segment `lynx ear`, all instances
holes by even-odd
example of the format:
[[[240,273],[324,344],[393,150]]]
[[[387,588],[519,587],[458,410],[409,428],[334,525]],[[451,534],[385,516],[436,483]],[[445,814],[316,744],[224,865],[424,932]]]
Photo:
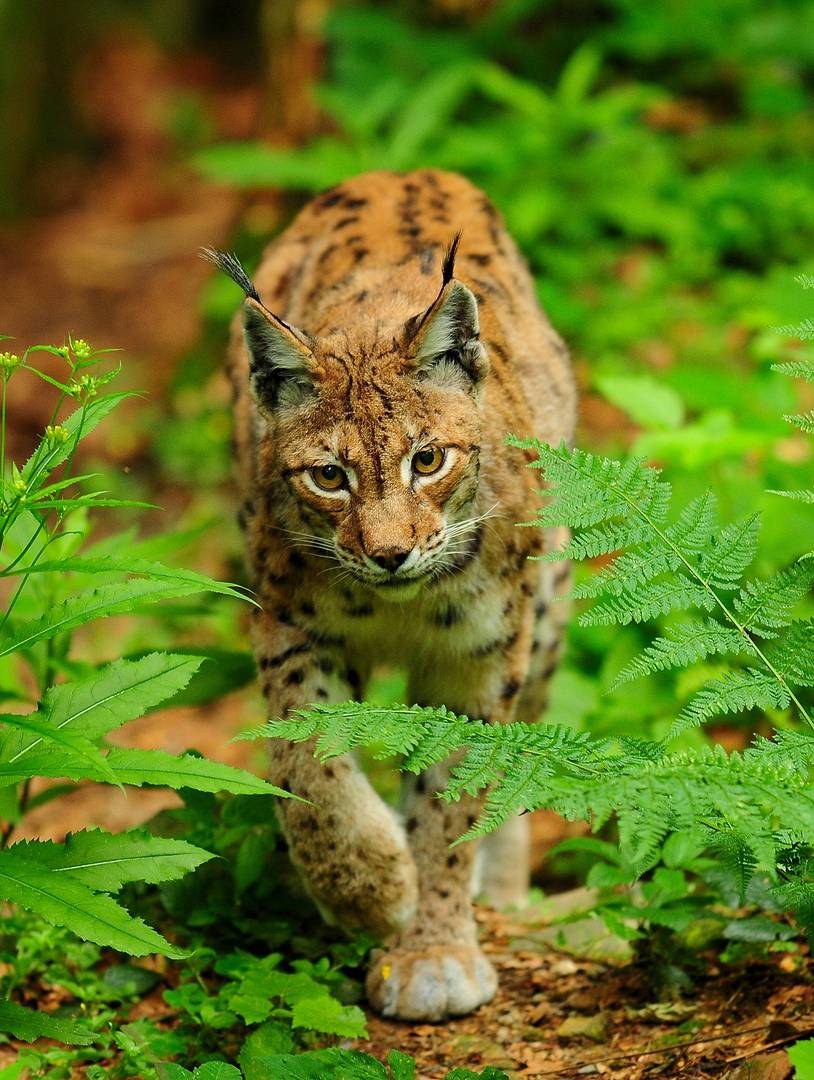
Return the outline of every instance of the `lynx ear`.
[[[288,324],[265,308],[253,283],[234,254],[203,248],[199,254],[226,274],[244,291],[246,298],[243,315],[244,335],[248,351],[252,390],[260,406],[270,409],[278,405],[296,403],[313,390],[311,374],[312,343],[307,334]]]
[[[450,279],[443,286],[433,305],[421,316],[410,321],[407,326],[413,356],[419,368],[427,378],[441,376],[448,383],[453,365],[468,378],[470,385],[478,386],[488,372],[488,360],[479,339],[479,322],[477,301],[471,290],[455,279]]]
[[[259,406],[269,409],[288,404],[296,404],[313,391],[313,383],[311,367],[312,351],[308,337],[302,331],[290,326],[265,308],[259,301],[249,296],[245,302],[243,317],[244,335],[248,352],[252,389]]]

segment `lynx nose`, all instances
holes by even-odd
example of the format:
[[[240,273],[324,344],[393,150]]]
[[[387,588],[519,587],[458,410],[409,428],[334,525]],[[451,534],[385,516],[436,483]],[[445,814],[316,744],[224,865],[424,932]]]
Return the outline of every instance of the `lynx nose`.
[[[410,554],[410,550],[404,550],[392,547],[383,549],[374,555],[370,556],[374,563],[393,574],[406,560]]]

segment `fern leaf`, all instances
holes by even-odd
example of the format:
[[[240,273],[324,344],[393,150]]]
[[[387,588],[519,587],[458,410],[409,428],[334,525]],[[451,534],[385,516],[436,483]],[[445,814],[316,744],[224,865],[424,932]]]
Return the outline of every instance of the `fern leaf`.
[[[667,737],[671,740],[691,727],[699,726],[715,716],[756,708],[765,709],[786,709],[790,703],[790,697],[784,687],[770,674],[752,668],[741,671],[728,673],[720,678],[709,683],[693,698],[677,717]]]
[[[555,561],[570,559],[579,561],[615,552],[623,548],[637,544],[653,532],[648,527],[636,522],[615,523],[611,522],[592,529],[585,529],[576,536],[572,536],[562,549],[543,555],[543,561]]]
[[[796,686],[809,687],[814,686],[814,620],[797,620],[791,623],[783,638],[773,643],[768,651],[771,662],[781,672],[788,683]]]
[[[740,632],[725,627],[713,620],[707,620],[702,623],[677,625],[670,630],[670,637],[659,637],[624,667],[616,677],[610,689],[614,689],[635,679],[666,669],[687,666],[711,655],[736,654],[752,651],[751,643]]]
[[[50,923],[68,928],[80,938],[117,949],[132,956],[142,956],[157,952],[175,959],[184,958],[189,953],[172,945],[143,921],[132,916],[110,897],[96,893],[70,875],[56,873],[19,853],[15,845],[0,853],[0,898],[41,915]]]
[[[730,590],[737,588],[740,584],[743,573],[753,560],[757,550],[760,521],[760,514],[754,514],[740,522],[733,523],[725,527],[711,538],[708,548],[703,552],[699,561],[698,571],[707,583],[718,589]]]
[[[788,422],[807,434],[814,434],[814,409],[808,412],[801,414],[785,414],[784,419]]]
[[[772,328],[774,332],[786,336],[795,338],[801,341],[809,341],[814,340],[814,320],[807,318],[796,324],[788,324],[781,326]]]
[[[814,764],[814,736],[806,732],[787,730],[777,730],[770,740],[760,735],[755,738],[753,746],[744,751],[745,761],[769,765],[777,769],[785,769],[803,778],[807,778],[810,769]]]
[[[152,836],[144,830],[133,830],[119,834],[111,834],[98,829],[67,835],[64,843],[58,844],[51,841],[22,841],[13,848],[21,855],[56,873],[63,873],[96,891],[117,892],[126,882],[139,881],[154,884],[178,879],[215,856],[183,840]]]
[[[710,839],[710,847],[717,855],[724,869],[733,877],[738,894],[739,903],[744,904],[747,890],[757,868],[756,859],[747,838],[739,830],[732,828],[716,829]]]
[[[814,490],[804,489],[783,490],[767,489],[768,493],[774,495],[809,504],[814,504]]]
[[[625,625],[631,622],[643,622],[677,609],[698,608],[711,611],[715,606],[715,599],[710,593],[684,575],[676,573],[672,579],[639,585],[628,589],[620,596],[598,604],[579,618],[580,625],[587,626],[620,624]]]
[[[801,378],[808,382],[814,382],[814,360],[795,360],[793,361],[773,364],[771,369],[787,376]]]
[[[0,1001],[0,1031],[7,1033],[24,1042],[32,1042],[42,1037],[52,1039],[70,1045],[87,1045],[97,1040],[99,1036],[88,1028],[40,1010],[28,1008],[9,1001]]]
[[[680,556],[660,545],[619,555],[610,566],[594,576],[592,580],[574,588],[572,595],[574,599],[599,597],[606,593],[620,596],[644,586],[649,582],[663,574],[677,571],[681,564]]]
[[[735,599],[734,606],[742,624],[751,634],[766,637],[776,636],[775,631],[788,625],[792,620],[791,613],[796,604],[805,597],[814,581],[814,566],[809,562],[798,562],[791,567],[780,571],[771,577],[746,584]]]

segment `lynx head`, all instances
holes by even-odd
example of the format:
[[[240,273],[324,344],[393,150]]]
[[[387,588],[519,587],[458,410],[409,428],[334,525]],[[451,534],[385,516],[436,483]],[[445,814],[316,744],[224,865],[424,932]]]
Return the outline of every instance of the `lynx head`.
[[[333,559],[354,577],[390,599],[404,599],[416,593],[422,584],[466,562],[477,546],[479,519],[472,515],[478,489],[481,428],[480,390],[489,365],[479,338],[478,306],[473,292],[453,276],[457,236],[443,259],[441,289],[426,309],[414,315],[392,298],[384,298],[373,319],[331,327],[316,336],[291,325],[267,309],[235,258],[214,251],[205,254],[245,290],[243,320],[252,391],[260,413],[272,433],[276,467],[294,495],[289,524],[294,541]]]

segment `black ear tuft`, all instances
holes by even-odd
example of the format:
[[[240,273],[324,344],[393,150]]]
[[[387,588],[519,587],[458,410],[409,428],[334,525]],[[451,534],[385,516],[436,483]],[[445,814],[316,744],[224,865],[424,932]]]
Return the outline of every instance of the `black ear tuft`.
[[[210,248],[201,248],[200,253],[201,257],[212,263],[234,281],[244,292],[245,296],[261,303],[260,298],[254,285],[246,273],[236,256],[232,253],[223,252]]]
[[[442,267],[442,283],[444,286],[453,278],[454,272],[454,265],[457,252],[461,237],[461,231],[459,230],[454,237],[449,246],[443,260]]]

